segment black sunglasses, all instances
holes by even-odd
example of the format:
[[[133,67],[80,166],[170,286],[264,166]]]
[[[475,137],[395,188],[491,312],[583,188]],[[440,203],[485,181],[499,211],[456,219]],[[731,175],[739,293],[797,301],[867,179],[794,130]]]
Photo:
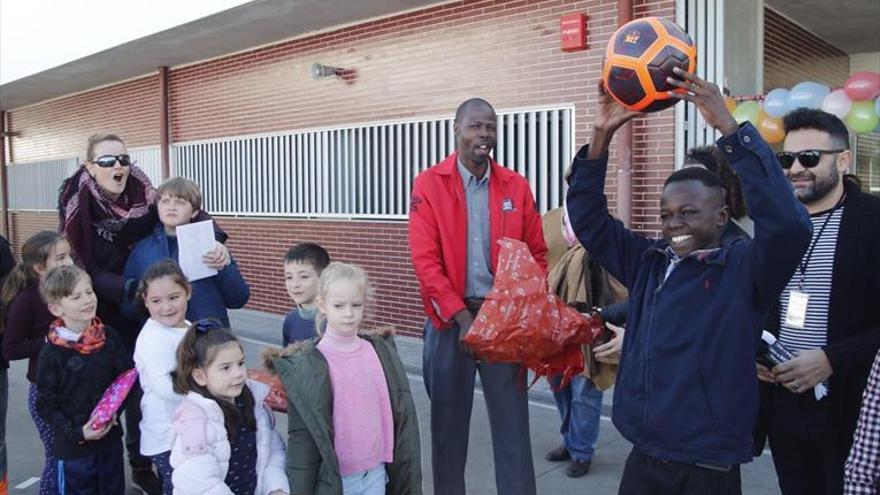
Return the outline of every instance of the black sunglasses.
[[[117,160],[121,166],[129,166],[133,164],[130,155],[126,154],[122,154],[120,155],[103,155],[94,159],[91,162],[97,165],[102,168],[110,168],[116,165]]]
[[[777,153],[777,157],[780,164],[783,169],[790,169],[793,165],[796,158],[802,166],[808,169],[816,167],[824,154],[837,154],[846,150],[814,150],[805,150],[798,152],[781,152]]]

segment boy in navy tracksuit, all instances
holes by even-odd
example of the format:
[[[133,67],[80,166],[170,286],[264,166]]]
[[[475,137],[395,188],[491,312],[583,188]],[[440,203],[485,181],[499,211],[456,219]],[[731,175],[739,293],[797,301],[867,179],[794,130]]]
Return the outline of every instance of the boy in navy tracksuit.
[[[160,221],[155,227],[152,234],[137,243],[126,263],[123,275],[126,280],[132,279],[139,280],[151,264],[164,259],[178,259],[178,247],[176,233],[176,226],[187,224],[198,215],[202,201],[201,193],[196,183],[181,177],[167,179],[157,190],[157,208]],[[215,318],[221,321],[225,326],[229,325],[227,308],[236,309],[243,307],[249,298],[249,286],[243,278],[236,262],[230,254],[228,265],[220,270],[216,275],[198,280],[192,282],[192,293],[186,316],[189,322],[204,318]],[[134,309],[130,307],[126,309],[131,313]]]
[[[749,123],[739,128],[726,108],[717,87],[694,76],[676,72],[684,81],[666,80],[687,92],[674,94],[695,104],[708,124],[724,134],[717,144],[741,178],[750,214],[756,225],[754,239],[721,244],[720,235],[729,218],[720,182],[716,175],[695,167],[674,172],[664,186],[661,202],[662,240],[650,240],[634,234],[609,215],[604,191],[608,145],[615,130],[638,114],[625,110],[601,91],[592,144],[580,150],[574,160],[566,205],[572,228],[585,248],[630,291],[629,325],[624,340],[614,396],[613,420],[616,427],[634,446],[626,464],[620,487],[621,494],[741,493],[739,464],[751,461],[751,434],[758,410],[758,385],[755,375],[754,358],[758,337],[768,311],[792,274],[810,240],[811,227],[806,211],[796,200],[770,148]]]

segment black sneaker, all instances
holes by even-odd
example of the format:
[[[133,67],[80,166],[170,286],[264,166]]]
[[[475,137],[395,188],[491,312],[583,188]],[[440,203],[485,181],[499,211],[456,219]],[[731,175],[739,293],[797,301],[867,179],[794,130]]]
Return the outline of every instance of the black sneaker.
[[[560,446],[550,451],[545,455],[545,460],[552,462],[561,462],[567,460],[571,458],[570,454],[565,445],[560,445]]]
[[[589,470],[591,462],[590,460],[582,462],[572,459],[566,468],[565,472],[568,477],[575,478],[581,477],[587,474]]]
[[[132,486],[147,495],[162,495],[162,484],[158,477],[153,470],[151,466],[145,466],[143,467],[132,467]]]

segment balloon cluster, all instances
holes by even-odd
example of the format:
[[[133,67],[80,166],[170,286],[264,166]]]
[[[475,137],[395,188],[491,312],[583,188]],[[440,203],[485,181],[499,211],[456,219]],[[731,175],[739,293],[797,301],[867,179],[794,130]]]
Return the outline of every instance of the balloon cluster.
[[[727,97],[726,102],[738,123],[749,121],[756,126],[764,139],[770,143],[778,143],[784,139],[785,135],[781,117],[793,110],[802,107],[819,109],[835,115],[845,122],[851,130],[857,133],[880,132],[880,72],[858,72],[850,76],[843,88],[832,89],[825,85],[810,81],[801,82],[789,90],[784,88],[772,89],[763,99],[763,104],[753,100],[742,101],[738,105],[733,98]]]

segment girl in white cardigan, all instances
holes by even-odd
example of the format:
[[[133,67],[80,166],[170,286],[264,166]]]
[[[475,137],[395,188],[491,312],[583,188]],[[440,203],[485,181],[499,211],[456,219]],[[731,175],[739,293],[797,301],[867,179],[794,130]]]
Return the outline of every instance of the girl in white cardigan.
[[[135,345],[134,359],[143,393],[141,401],[142,418],[140,422],[141,439],[140,446],[141,454],[151,458],[162,482],[162,495],[172,495],[171,465],[169,460],[172,443],[171,423],[173,414],[183,397],[173,391],[171,373],[177,368],[176,350],[190,324],[185,319],[191,290],[189,282],[175,261],[169,259],[155,263],[148,268],[139,285],[137,299],[142,302],[150,316],[141,331]]]
[[[196,321],[187,331],[178,349],[176,369],[174,373],[174,391],[187,395],[175,412],[173,422],[173,444],[170,458],[175,495],[289,495],[289,486],[285,468],[285,449],[281,438],[274,428],[274,414],[262,403],[269,391],[267,386],[247,380],[243,348],[234,335],[215,319]]]

